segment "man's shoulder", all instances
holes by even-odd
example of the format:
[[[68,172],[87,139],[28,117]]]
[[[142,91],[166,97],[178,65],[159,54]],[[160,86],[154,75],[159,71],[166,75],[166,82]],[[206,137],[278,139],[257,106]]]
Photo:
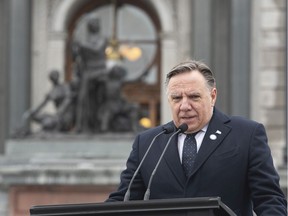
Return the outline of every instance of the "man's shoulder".
[[[231,124],[235,123],[248,124],[254,125],[261,124],[255,120],[249,118],[244,116],[238,115],[229,115],[222,112],[218,110],[215,110],[214,114],[216,115],[218,119],[222,119],[224,122],[233,123]]]
[[[231,122],[237,122],[238,124],[240,123],[248,125],[259,125],[260,123],[254,120],[244,116],[234,115],[232,116],[230,116]]]

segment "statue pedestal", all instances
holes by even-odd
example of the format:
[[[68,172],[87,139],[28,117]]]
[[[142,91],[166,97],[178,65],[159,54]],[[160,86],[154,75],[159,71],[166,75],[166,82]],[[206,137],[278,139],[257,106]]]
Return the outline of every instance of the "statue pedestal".
[[[116,134],[94,135],[67,135],[47,134],[43,136],[28,137],[23,139],[13,139],[7,140],[6,144],[5,155],[0,157],[0,202],[5,206],[1,206],[5,211],[8,198],[18,205],[12,207],[26,213],[32,205],[39,204],[89,202],[103,201],[118,185],[120,178],[120,173],[125,167],[126,160],[131,150],[135,134]]]
[[[15,139],[7,140],[5,155],[1,160],[1,166],[5,165],[5,169],[0,169],[0,175],[2,175],[2,184],[8,184],[12,183],[23,184],[30,183],[37,184],[108,184],[106,183],[114,184],[119,182],[119,174],[124,167],[126,160],[131,150],[134,137],[134,134],[106,134],[104,135],[60,135],[40,137],[31,137],[23,139]],[[48,175],[53,171],[53,176]]]

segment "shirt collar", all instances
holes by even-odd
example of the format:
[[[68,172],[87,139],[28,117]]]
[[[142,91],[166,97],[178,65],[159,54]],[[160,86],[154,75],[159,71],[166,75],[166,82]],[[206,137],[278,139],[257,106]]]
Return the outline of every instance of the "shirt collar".
[[[199,131],[198,133],[201,132],[207,133],[206,132],[208,128],[209,123],[207,124],[200,130]],[[186,136],[186,134],[184,133],[179,133],[179,136],[184,136],[182,135]]]

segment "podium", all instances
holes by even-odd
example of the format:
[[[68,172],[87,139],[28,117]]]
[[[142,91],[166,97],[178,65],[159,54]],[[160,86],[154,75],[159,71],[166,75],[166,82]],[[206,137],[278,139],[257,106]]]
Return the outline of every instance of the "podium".
[[[172,199],[150,200],[144,201],[136,200],[138,201],[116,202],[90,203],[78,204],[50,205],[34,206],[30,208],[30,216],[97,216],[99,215],[108,216],[170,216],[236,216],[236,214],[223,203],[219,197],[203,197],[199,198],[182,198]]]

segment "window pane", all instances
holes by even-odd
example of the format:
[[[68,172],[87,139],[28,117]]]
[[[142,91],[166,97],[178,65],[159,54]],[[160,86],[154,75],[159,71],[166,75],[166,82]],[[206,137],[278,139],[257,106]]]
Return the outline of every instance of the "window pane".
[[[121,40],[156,40],[156,33],[153,25],[151,21],[147,15],[141,10],[133,6],[125,5],[125,6],[121,8],[118,12],[118,24],[119,22],[118,33],[119,33],[118,38]]]

